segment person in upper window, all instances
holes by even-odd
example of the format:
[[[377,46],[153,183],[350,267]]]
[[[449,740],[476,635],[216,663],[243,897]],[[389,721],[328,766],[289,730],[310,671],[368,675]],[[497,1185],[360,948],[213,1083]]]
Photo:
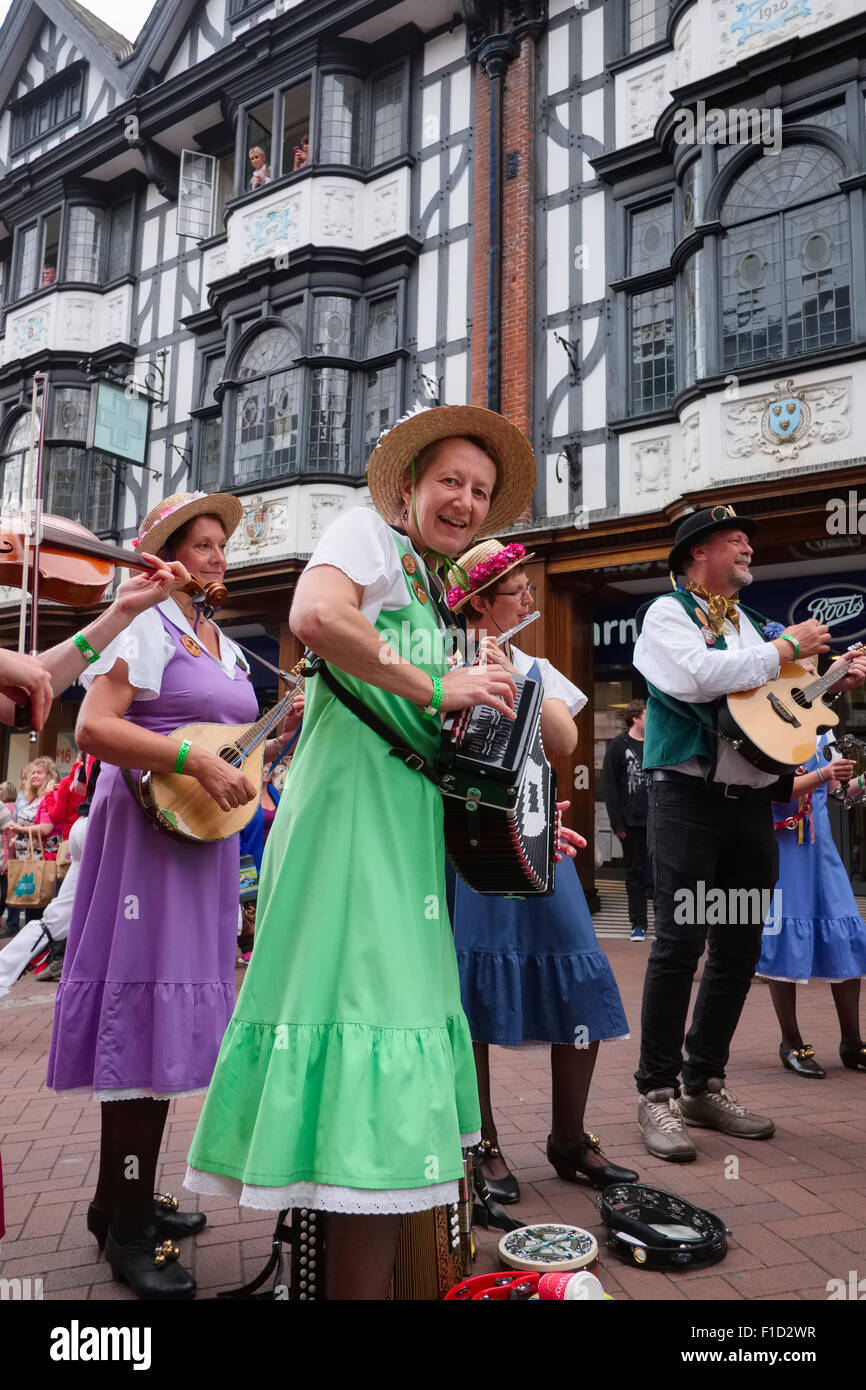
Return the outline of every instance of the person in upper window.
[[[305,167],[309,161],[309,136],[305,134],[301,139],[298,145],[294,147],[294,153],[293,172]]]
[[[249,188],[253,191],[265,185],[271,181],[271,173],[264,150],[260,146],[250,147],[249,154],[252,171]]]
[[[41,276],[41,283],[44,288],[52,285],[56,282],[57,276],[56,268],[51,265],[47,264],[43,266]]]

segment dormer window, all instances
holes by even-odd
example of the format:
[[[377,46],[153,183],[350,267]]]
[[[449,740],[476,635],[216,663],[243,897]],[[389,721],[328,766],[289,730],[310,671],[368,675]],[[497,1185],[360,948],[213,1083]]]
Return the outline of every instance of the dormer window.
[[[84,89],[84,65],[77,64],[72,71],[67,71],[19,100],[12,113],[11,154],[15,153],[40,140],[68,122],[80,116]]]

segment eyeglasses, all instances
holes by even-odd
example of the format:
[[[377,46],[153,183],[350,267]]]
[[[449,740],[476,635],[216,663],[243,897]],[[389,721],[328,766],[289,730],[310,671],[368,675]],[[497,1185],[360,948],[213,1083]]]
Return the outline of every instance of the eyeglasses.
[[[531,583],[516,590],[510,591],[500,591],[497,597],[509,597],[521,600],[526,596],[534,598],[537,592],[537,584]]]

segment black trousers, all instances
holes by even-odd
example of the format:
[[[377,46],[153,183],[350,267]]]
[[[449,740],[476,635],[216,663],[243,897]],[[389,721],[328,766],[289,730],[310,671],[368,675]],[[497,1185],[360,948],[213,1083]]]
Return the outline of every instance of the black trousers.
[[[778,877],[778,853],[770,802],[727,799],[710,791],[699,781],[694,789],[680,782],[656,782],[649,789],[648,846],[654,872],[655,939],[648,963],[643,997],[640,1063],[635,1076],[640,1093],[669,1086],[679,1093],[679,1074],[688,1093],[703,1090],[709,1077],[724,1078],[731,1043],[760,953],[764,917]],[[706,946],[707,956],[683,1055],[683,1045],[693,977]]]
[[[632,927],[647,928],[647,890],[651,883],[648,868],[647,843],[647,827],[643,825],[627,825],[625,838],[622,842],[629,919]]]

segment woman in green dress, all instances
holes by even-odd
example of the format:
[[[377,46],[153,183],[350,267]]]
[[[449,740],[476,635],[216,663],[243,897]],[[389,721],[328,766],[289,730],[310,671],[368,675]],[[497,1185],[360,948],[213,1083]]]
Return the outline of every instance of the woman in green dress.
[[[365,1299],[386,1297],[402,1214],[456,1201],[464,1146],[477,1140],[480,1122],[471,1040],[460,1000],[458,974],[445,897],[442,801],[434,784],[390,754],[387,744],[318,679],[310,679],[302,734],[266,849],[261,874],[256,946],[225,1038],[189,1155],[187,1186],[201,1193],[235,1194],[242,1204],[271,1211],[294,1206],[328,1212],[328,1298]],[[299,582],[291,614],[292,631],[324,660],[333,675],[425,759],[436,761],[442,714],[482,702],[513,717],[514,681],[501,666],[449,669],[443,586],[435,571],[445,557],[459,555],[479,532],[497,530],[517,519],[530,503],[535,481],[535,462],[525,437],[504,418],[480,408],[444,406],[410,415],[382,437],[371,457],[368,479],[373,506],[350,508],[327,529]]]

